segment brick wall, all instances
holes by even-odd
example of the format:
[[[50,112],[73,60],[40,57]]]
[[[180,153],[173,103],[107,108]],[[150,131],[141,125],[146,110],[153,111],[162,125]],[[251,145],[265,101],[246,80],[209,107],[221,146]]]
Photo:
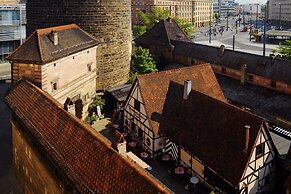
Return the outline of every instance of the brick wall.
[[[27,0],[27,35],[30,35],[35,29],[67,24],[71,23],[75,23],[87,32],[93,35],[100,43],[97,50],[97,89],[104,89],[123,84],[127,81],[130,68],[131,46],[132,37],[131,26],[131,0],[108,0],[104,1],[94,0]]]

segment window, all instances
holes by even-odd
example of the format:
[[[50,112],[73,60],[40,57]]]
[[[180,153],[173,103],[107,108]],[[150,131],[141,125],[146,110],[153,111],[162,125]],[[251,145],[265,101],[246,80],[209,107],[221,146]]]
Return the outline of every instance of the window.
[[[264,149],[265,145],[263,142],[261,145],[260,143],[257,147],[256,145],[256,158],[257,158],[261,157],[264,153]]]
[[[134,108],[138,111],[140,111],[140,102],[139,101],[135,99],[134,102]]]
[[[56,81],[52,81],[51,84],[51,91],[53,92],[57,90],[58,88],[57,82]]]
[[[54,63],[54,66],[56,66],[56,63]]]
[[[148,138],[146,138],[146,142],[147,146],[150,146],[151,144],[150,139]]]
[[[87,63],[87,68],[90,73],[92,70],[92,63],[88,64]]]

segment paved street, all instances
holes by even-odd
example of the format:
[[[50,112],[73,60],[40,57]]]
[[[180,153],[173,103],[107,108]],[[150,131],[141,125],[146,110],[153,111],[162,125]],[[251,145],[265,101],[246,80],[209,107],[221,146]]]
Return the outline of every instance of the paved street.
[[[0,80],[1,80],[5,79],[10,78],[10,63],[0,63]]]
[[[209,31],[209,27],[199,28],[196,29],[194,42],[199,44],[208,45],[212,46],[219,47],[223,45],[228,49],[232,49],[233,47],[233,35],[235,35],[235,50],[254,54],[263,55],[263,44],[258,42],[253,41],[255,40],[250,41],[249,38],[249,32],[241,32],[243,28],[242,24],[238,29],[238,33],[236,34],[235,26],[235,22],[231,19],[229,22],[229,29],[228,31],[224,30],[223,35],[219,34],[218,33],[215,37],[212,33],[211,39],[211,43],[209,43],[209,35],[205,36],[205,31]],[[269,56],[272,52],[273,49],[277,47],[277,45],[266,44],[266,56]],[[223,24],[225,26],[226,26],[224,22]]]
[[[10,85],[2,82],[0,82],[0,136],[0,152],[1,156],[0,163],[0,193],[3,194],[16,194],[21,193],[19,187],[18,187],[14,176],[13,175],[11,167],[12,153],[12,140],[10,120],[10,112],[6,105],[3,101],[4,95],[6,94],[7,90]]]

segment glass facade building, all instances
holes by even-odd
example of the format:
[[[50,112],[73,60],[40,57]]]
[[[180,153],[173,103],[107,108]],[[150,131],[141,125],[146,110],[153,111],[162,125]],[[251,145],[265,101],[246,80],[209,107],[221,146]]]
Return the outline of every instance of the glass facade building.
[[[5,57],[15,50],[22,42],[25,39],[26,35],[26,5],[24,4],[0,4],[0,63],[6,62],[5,61]]]

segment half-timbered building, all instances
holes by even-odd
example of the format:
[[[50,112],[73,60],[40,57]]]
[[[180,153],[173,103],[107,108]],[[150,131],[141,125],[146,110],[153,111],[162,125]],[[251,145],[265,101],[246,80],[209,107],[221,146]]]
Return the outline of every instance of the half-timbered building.
[[[274,186],[275,172],[274,158],[277,152],[265,122],[262,118],[233,106],[229,104],[194,90],[189,90],[187,85],[192,84],[186,81],[184,85],[174,82],[170,82],[169,87],[164,104],[159,128],[159,132],[163,134],[168,138],[167,141],[168,153],[181,165],[191,169],[192,173],[199,178],[201,182],[213,189],[217,190],[221,193],[270,193]]]
[[[120,154],[125,154],[123,137],[119,134],[112,134],[113,143],[110,143],[106,138],[79,119],[64,110],[63,106],[48,94],[25,79],[20,79],[12,88],[10,92],[4,99],[12,113],[11,123],[12,129],[13,170],[20,186],[24,193],[56,193],[60,194],[77,193],[83,194],[120,193],[172,193],[169,189],[146,171]]]
[[[227,102],[223,94],[212,70],[210,65],[206,64],[202,65],[192,66],[173,70],[169,70],[161,72],[138,76],[133,85],[130,93],[125,103],[124,110],[124,123],[125,129],[131,133],[140,143],[145,150],[153,157],[163,152],[165,148],[166,139],[165,134],[159,132],[159,122],[170,80],[180,83],[182,83],[186,80],[191,80],[192,84],[191,88],[224,102]]]

